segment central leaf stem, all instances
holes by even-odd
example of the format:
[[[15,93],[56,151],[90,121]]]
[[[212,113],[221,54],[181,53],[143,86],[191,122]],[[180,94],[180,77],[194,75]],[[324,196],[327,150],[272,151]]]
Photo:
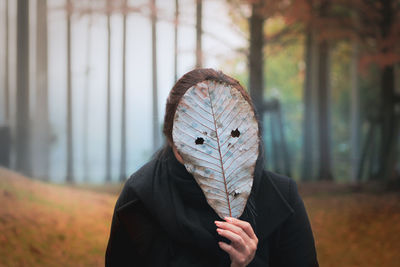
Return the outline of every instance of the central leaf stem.
[[[215,129],[217,142],[218,146],[219,157],[222,173],[223,176],[225,189],[227,202],[229,211],[229,216],[232,217],[231,209],[230,205],[229,194],[227,186],[227,182],[226,180],[224,168],[222,159],[222,155],[220,147],[219,135],[218,133],[216,120],[213,108],[213,105],[209,88],[208,84],[207,86],[207,89],[210,100],[210,104],[212,113],[213,120]]]

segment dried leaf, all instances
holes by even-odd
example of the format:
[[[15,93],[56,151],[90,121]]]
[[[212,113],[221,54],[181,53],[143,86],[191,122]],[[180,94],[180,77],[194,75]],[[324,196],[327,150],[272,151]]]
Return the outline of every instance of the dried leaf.
[[[252,188],[255,163],[259,153],[258,149],[259,145],[258,126],[253,109],[236,88],[225,84],[212,81],[203,81],[187,90],[180,102],[175,113],[173,129],[173,138],[175,146],[182,157],[186,168],[194,177],[204,193],[208,203],[222,219],[227,216],[238,217],[242,214]]]

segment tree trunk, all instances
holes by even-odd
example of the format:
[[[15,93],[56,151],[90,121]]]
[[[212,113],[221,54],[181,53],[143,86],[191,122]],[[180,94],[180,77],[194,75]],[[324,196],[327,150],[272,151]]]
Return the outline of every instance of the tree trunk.
[[[319,128],[318,126],[319,114],[318,112],[319,108],[319,59],[320,54],[319,52],[319,44],[316,39],[317,35],[317,31],[313,29],[313,33],[314,40],[313,44],[311,73],[312,73],[311,77],[312,95],[311,97],[312,101],[311,107],[312,109],[311,113],[312,121],[312,131],[311,129],[313,139],[312,150],[312,165],[313,167],[312,172],[313,180],[318,179],[319,155],[320,148],[318,140],[319,136]]]
[[[319,171],[318,180],[333,180],[331,165],[331,151],[330,128],[330,68],[329,70],[330,62],[329,56],[330,52],[329,44],[327,40],[323,40],[319,42],[318,54],[319,52],[318,60],[319,58],[318,71],[318,123],[319,145]],[[326,17],[329,6],[329,0],[325,0],[321,3],[319,16],[322,18]]]
[[[318,100],[318,112],[319,148],[319,180],[333,180],[332,172],[331,167],[331,151],[330,128],[330,107],[329,68],[330,61],[329,58],[329,45],[327,41],[323,40],[319,45],[319,71],[318,78],[319,76]]]
[[[203,65],[202,44],[202,0],[196,0],[196,68],[201,68]]]
[[[37,169],[39,174],[37,176],[45,180],[48,180],[50,145],[50,131],[48,105],[48,67],[47,20],[47,0],[37,0],[37,17],[36,15],[37,22],[36,28],[37,32],[36,45],[36,91],[37,89],[36,98],[36,121],[35,126],[36,130],[35,155],[35,163],[34,165]]]
[[[394,152],[396,148],[396,141],[394,129],[395,129],[395,121],[396,119],[394,110],[395,104],[394,100],[395,96],[394,91],[394,66],[385,66],[382,72],[381,83],[382,89],[381,98],[382,126],[380,160],[380,168],[378,178],[386,180],[391,176],[393,169],[391,168],[393,164],[390,161]]]
[[[174,82],[176,82],[178,78],[178,66],[177,62],[178,58],[178,34],[179,16],[179,0],[175,0],[175,15],[174,34]]]
[[[31,175],[30,146],[29,95],[29,0],[18,0],[17,5],[17,87],[16,134],[16,169],[21,172],[27,175]]]
[[[252,14],[249,19],[250,37],[249,65],[249,84],[250,94],[254,104],[259,117],[262,122],[262,114],[264,79],[263,75],[264,59],[263,51],[264,45],[264,18],[257,11],[259,7],[259,4],[252,4]]]
[[[88,142],[88,138],[89,116],[89,104],[90,78],[91,53],[91,43],[92,37],[91,39],[92,19],[92,3],[93,2],[89,1],[89,19],[87,27],[86,57],[85,84],[84,90],[83,109],[84,110],[83,115],[83,157],[84,179],[85,182],[89,182],[89,165]]]
[[[157,34],[156,29],[157,19],[156,0],[151,0],[151,21],[152,43],[152,109],[153,121],[152,119],[153,125],[153,151],[155,151],[159,148],[160,144],[159,132],[160,132],[159,124],[158,109],[158,103],[157,68]]]
[[[9,0],[5,0],[5,62],[4,85],[5,92],[4,96],[5,98],[4,102],[4,106],[5,112],[4,110],[5,118],[5,124],[8,125],[10,121],[10,99],[9,78]]]
[[[380,162],[378,177],[386,180],[391,176],[393,169],[393,163],[391,162],[392,154],[395,153],[396,145],[396,141],[394,129],[395,129],[395,122],[396,118],[395,113],[395,86],[394,65],[384,66],[381,76],[381,116],[382,120]],[[382,21],[381,25],[382,37],[383,40],[387,39],[392,28],[393,22],[392,0],[382,0]],[[382,52],[386,54],[387,48],[384,48]]]
[[[271,158],[268,160],[271,161],[271,168],[274,172],[278,173],[282,173],[282,170],[280,166],[281,165],[280,156],[280,151],[278,147],[277,126],[277,124],[274,117],[276,117],[277,112],[276,111],[270,113],[270,131],[269,131],[271,135],[271,148],[270,146],[271,154]],[[272,168],[273,165],[273,170]]]
[[[286,139],[284,128],[284,124],[282,108],[280,102],[277,102],[278,107],[277,112],[277,122],[278,134],[280,138],[280,150],[282,162],[281,164],[283,173],[288,177],[292,177],[291,166],[291,160],[290,155],[287,144]]]
[[[123,26],[122,39],[123,37],[122,44],[122,87],[121,110],[121,147],[120,152],[121,150],[120,161],[120,182],[124,181],[126,178],[126,35],[127,29],[126,25],[127,17],[127,10],[128,6],[127,4],[127,0],[123,0]]]
[[[106,0],[107,16],[107,98],[106,131],[106,168],[105,172],[106,174],[105,179],[106,183],[111,181],[111,0]]]
[[[360,101],[358,81],[358,56],[359,52],[358,43],[354,40],[352,44],[353,50],[351,61],[351,70],[350,68],[351,76],[351,126],[350,124],[351,132],[351,181],[356,183],[357,178],[360,156],[360,138],[361,134],[360,129],[360,113],[359,115],[360,107]]]
[[[303,146],[302,169],[302,181],[309,181],[313,179],[313,174],[312,170],[313,166],[313,139],[312,107],[313,103],[312,99],[313,87],[312,81],[313,77],[313,52],[314,40],[312,31],[311,26],[308,26],[306,34],[305,43],[305,59],[306,69],[304,85],[303,98],[304,113],[303,124]]]
[[[66,17],[67,23],[67,145],[66,149],[67,161],[67,169],[66,180],[69,184],[74,182],[74,175],[73,170],[74,172],[73,161],[73,132],[72,127],[73,123],[72,104],[72,86],[71,63],[71,24],[72,4],[71,0],[67,0]]]

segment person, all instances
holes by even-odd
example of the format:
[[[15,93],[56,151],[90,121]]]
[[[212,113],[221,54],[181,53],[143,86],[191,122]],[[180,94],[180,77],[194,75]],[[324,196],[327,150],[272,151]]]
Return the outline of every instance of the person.
[[[188,89],[201,82],[208,81],[225,84],[237,88],[249,104],[253,107],[249,96],[238,81],[218,71],[211,69],[196,69],[187,73],[178,80],[172,89],[167,101],[163,130],[167,143],[154,157],[127,180],[115,206],[110,234],[105,257],[105,266],[227,266],[314,267],[319,266],[312,231],[304,204],[298,192],[295,181],[287,177],[265,170],[264,163],[262,142],[259,143],[260,151],[254,168],[253,187],[243,213],[239,218],[220,218],[207,201],[203,192],[191,174],[185,167],[184,162],[174,143],[172,134],[175,113],[180,100]]]

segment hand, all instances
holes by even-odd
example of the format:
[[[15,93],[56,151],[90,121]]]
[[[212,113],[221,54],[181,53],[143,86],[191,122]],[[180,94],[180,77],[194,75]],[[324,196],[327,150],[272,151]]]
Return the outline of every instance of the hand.
[[[218,228],[217,229],[218,234],[230,240],[232,244],[228,244],[224,242],[219,242],[220,248],[225,251],[230,255],[231,263],[231,267],[240,267],[247,266],[253,259],[255,255],[257,248],[258,240],[251,226],[248,222],[233,218],[228,217],[224,219],[227,222],[219,221],[214,221]]]

